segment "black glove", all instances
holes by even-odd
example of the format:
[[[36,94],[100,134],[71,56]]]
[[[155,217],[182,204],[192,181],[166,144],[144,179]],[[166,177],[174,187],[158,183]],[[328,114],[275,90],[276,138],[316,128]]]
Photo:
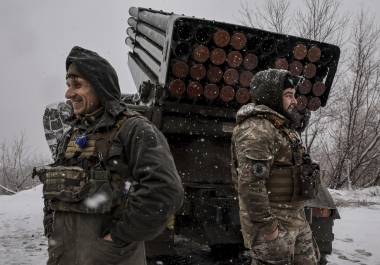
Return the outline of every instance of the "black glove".
[[[312,161],[309,155],[305,154],[303,158],[302,172],[301,181],[301,195],[304,199],[308,200],[309,199],[313,199],[317,196],[318,188],[318,187],[320,183],[320,168],[318,164]]]

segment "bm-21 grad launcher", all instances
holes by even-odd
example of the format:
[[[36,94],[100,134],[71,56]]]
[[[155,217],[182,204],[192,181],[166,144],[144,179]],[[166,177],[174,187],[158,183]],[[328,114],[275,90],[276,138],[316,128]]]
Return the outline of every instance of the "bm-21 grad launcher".
[[[126,43],[130,48],[128,64],[138,91],[137,95],[130,95],[125,98],[130,108],[141,112],[158,126],[167,138],[186,192],[185,202],[181,212],[175,217],[175,232],[209,245],[213,250],[225,246],[241,246],[243,241],[240,233],[239,208],[231,177],[230,140],[237,109],[251,100],[249,88],[250,81],[255,72],[270,68],[288,69],[293,75],[301,75],[306,77],[297,92],[298,108],[301,112],[306,109],[314,111],[326,104],[338,63],[340,51],[336,46],[307,39],[274,33],[254,28],[201,19],[143,8],[130,7]]]

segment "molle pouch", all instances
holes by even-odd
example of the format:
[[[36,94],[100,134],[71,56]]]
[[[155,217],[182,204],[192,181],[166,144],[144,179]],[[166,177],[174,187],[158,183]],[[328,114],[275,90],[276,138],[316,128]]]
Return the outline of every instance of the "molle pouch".
[[[37,174],[40,178],[44,185],[43,188],[43,195],[45,199],[52,200],[58,200],[66,202],[77,202],[83,199],[88,193],[90,189],[89,176],[86,171],[79,167],[65,167],[61,166],[55,167],[50,167],[46,166]]]
[[[43,192],[44,198],[50,201],[52,209],[56,211],[65,211],[83,213],[106,213],[111,212],[113,206],[114,196],[114,192],[110,182],[110,174],[108,170],[97,170],[93,169],[89,170],[84,170],[79,167],[45,167],[42,177],[44,185]]]
[[[115,191],[111,185],[110,178],[110,172],[107,170],[95,170],[93,169],[89,171],[89,180],[90,188],[83,201],[82,201],[77,205],[74,204],[75,209],[72,209],[72,211],[76,211],[90,213],[107,213],[111,211],[114,204],[115,198]]]
[[[315,164],[304,164],[302,167],[302,172],[300,176],[301,196],[302,199],[307,200],[313,199],[317,196],[318,186],[320,182],[319,166]]]

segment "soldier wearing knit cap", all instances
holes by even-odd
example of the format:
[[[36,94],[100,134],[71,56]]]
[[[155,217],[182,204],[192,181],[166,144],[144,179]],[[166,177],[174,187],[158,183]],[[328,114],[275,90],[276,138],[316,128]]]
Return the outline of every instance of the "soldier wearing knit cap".
[[[318,264],[318,248],[313,242],[312,234],[304,213],[304,202],[315,195],[315,188],[318,184],[319,174],[318,168],[313,164],[305,162],[306,153],[297,129],[305,125],[299,119],[299,115],[295,115],[297,102],[295,95],[297,86],[302,78],[291,76],[288,71],[273,69],[259,72],[253,77],[251,84],[252,102],[241,107],[237,114],[237,123],[232,136],[232,176],[239,196],[240,218],[245,245],[252,251],[252,264]]]

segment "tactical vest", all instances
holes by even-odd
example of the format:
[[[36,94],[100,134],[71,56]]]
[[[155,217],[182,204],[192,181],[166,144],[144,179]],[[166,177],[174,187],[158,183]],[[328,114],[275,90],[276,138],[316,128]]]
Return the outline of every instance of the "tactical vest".
[[[128,167],[123,158],[123,151],[122,147],[114,147],[113,142],[131,115],[126,114],[117,122],[115,126],[108,131],[91,133],[87,135],[87,145],[82,149],[76,142],[80,133],[78,129],[73,130],[64,153],[63,160],[59,162],[59,165],[46,168],[44,174],[39,174],[41,179],[44,184],[43,193],[45,199],[49,200],[49,205],[53,211],[65,211],[83,213],[95,213],[99,214],[112,212],[119,207],[123,207],[127,199],[125,187],[125,182],[128,177]]]
[[[276,160],[273,165],[272,165],[266,185],[269,201],[279,203],[283,202],[302,201],[307,199],[304,195],[305,190],[303,178],[303,157],[305,150],[299,136],[295,131],[287,129],[284,125],[284,121],[274,115],[266,114],[257,116],[266,119],[272,123],[289,142],[290,144],[292,156],[292,161],[293,165],[287,166],[276,164]]]

